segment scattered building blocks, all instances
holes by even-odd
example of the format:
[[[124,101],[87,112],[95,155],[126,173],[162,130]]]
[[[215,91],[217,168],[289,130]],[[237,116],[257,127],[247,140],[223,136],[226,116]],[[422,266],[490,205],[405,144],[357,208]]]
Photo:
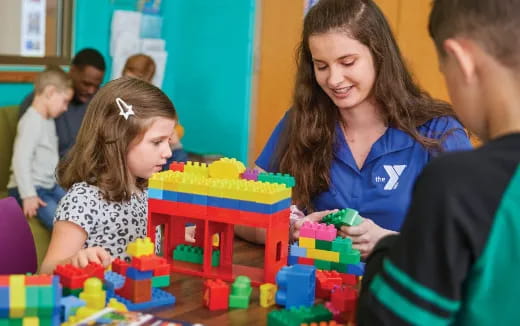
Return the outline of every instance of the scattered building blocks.
[[[203,296],[204,305],[210,310],[217,310],[228,309],[229,305],[230,292],[228,284],[221,280],[217,279],[218,280],[208,280],[204,281],[204,298]]]
[[[238,276],[232,285],[230,294],[229,299],[229,308],[248,308],[249,304],[250,296],[252,291],[250,279],[246,276]]]
[[[271,311],[268,315],[268,326],[292,326],[301,325],[302,323],[306,323],[326,321],[332,321],[332,314],[325,306],[321,305],[316,305],[311,307],[295,307],[285,310],[275,310]]]
[[[278,288],[276,295],[276,303],[287,308],[299,306],[311,307],[314,303],[315,295],[316,269],[314,266],[302,265],[299,264],[291,266],[282,268],[277,274],[276,281]]]
[[[275,297],[277,288],[275,284],[270,283],[266,283],[261,285],[260,285],[259,289],[260,293],[260,306],[267,308],[275,304]]]

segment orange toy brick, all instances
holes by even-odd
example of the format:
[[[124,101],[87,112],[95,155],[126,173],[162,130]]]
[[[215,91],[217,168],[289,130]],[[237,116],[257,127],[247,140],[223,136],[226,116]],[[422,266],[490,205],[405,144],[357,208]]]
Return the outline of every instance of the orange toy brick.
[[[120,289],[116,289],[116,294],[134,303],[138,303],[147,302],[152,299],[152,288],[151,279],[139,280],[133,280],[127,277],[124,284]]]
[[[210,310],[220,310],[229,308],[229,294],[230,290],[228,284],[219,279],[215,280],[206,280],[204,283],[204,305]]]
[[[45,286],[46,285],[52,284],[53,275],[31,275],[30,276],[26,276],[25,280],[25,284],[26,286],[35,285]],[[2,286],[1,282],[0,281],[0,286]]]

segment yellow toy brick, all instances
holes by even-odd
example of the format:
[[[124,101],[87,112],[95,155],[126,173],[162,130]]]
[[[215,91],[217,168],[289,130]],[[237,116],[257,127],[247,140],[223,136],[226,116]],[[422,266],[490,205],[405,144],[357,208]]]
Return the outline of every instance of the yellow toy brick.
[[[275,295],[277,290],[277,286],[274,284],[269,283],[265,283],[265,284],[260,285],[259,290],[260,288],[260,305],[265,308],[267,308],[274,305],[275,303]]]
[[[39,326],[39,318],[37,317],[25,317],[22,322],[22,326]]]
[[[119,312],[127,312],[128,310],[126,306],[122,303],[118,301],[114,298],[111,298],[108,303],[107,306],[107,307],[112,308],[116,311]]]
[[[318,249],[309,249],[308,248],[306,257],[308,258],[324,260],[325,261],[334,262],[338,263],[339,261],[339,253],[337,252]]]
[[[315,240],[314,238],[300,237],[299,240],[299,246],[305,248],[311,249],[315,249],[316,247]]]
[[[209,175],[211,178],[234,179],[239,179],[240,175],[245,171],[245,167],[243,163],[234,159],[226,158],[222,158],[219,160],[214,162],[209,165]]]
[[[23,318],[25,313],[26,305],[26,298],[25,279],[25,275],[10,275],[9,278],[9,288],[10,318]]]
[[[184,168],[184,173],[196,174],[206,178],[210,175],[209,174],[208,166],[206,163],[194,162],[189,161],[185,163]]]
[[[145,239],[139,238],[137,239],[133,242],[128,245],[127,249],[127,253],[132,257],[139,257],[147,255],[150,255],[154,253],[154,245],[151,241],[149,237],[143,238]]]
[[[79,298],[85,301],[87,307],[96,310],[100,310],[104,308],[106,300],[106,295],[105,291],[103,291],[102,287],[103,285],[101,280],[97,278],[90,278],[85,281],[84,286],[84,290],[80,293]]]

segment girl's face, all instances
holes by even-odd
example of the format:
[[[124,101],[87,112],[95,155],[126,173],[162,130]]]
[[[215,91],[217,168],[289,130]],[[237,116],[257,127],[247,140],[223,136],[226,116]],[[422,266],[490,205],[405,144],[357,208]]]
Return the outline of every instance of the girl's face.
[[[328,95],[338,108],[343,109],[353,108],[368,100],[376,80],[376,73],[372,55],[368,47],[356,40],[339,31],[330,31],[325,33],[313,35],[309,37],[309,46],[312,57],[316,81],[327,95]]]
[[[130,145],[127,155],[127,166],[132,177],[147,179],[153,174],[162,170],[162,166],[172,154],[170,146],[170,139],[174,130],[175,125],[175,121],[167,118],[159,117],[152,124],[146,132],[140,142]]]

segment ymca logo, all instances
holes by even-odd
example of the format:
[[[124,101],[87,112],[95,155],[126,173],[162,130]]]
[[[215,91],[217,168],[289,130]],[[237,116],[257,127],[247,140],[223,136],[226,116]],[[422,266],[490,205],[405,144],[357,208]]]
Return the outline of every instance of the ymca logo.
[[[378,176],[375,177],[375,182],[379,183],[386,182],[385,187],[384,185],[384,190],[392,190],[397,189],[398,185],[399,177],[400,177],[407,166],[408,165],[383,165],[384,170],[385,170],[388,175],[388,178],[384,177]]]

